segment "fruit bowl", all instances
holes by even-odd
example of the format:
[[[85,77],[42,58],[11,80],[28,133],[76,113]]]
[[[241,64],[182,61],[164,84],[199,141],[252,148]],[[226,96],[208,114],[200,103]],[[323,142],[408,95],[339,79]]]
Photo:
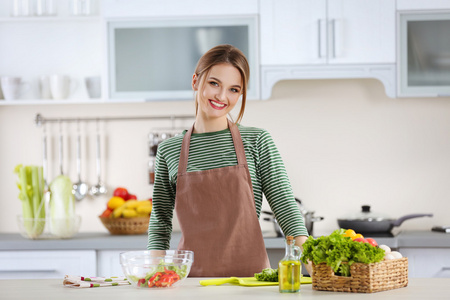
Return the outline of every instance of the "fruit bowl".
[[[145,251],[134,251],[124,252],[120,254],[120,262],[124,273],[131,285],[137,288],[174,288],[182,285],[189,273],[194,259],[194,252],[186,250],[149,250]]]
[[[148,228],[149,224],[150,216],[146,217],[122,218],[115,218],[105,217],[99,216],[102,223],[112,235],[126,235],[143,234],[148,232]]]

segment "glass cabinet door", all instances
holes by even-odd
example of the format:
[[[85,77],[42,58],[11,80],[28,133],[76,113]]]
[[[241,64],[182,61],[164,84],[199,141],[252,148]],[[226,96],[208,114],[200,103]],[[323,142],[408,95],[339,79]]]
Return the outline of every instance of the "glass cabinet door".
[[[415,13],[413,14],[404,14],[400,15],[400,32],[399,73],[400,77],[399,96],[450,96],[450,13],[445,14],[439,13],[429,13],[423,14]]]
[[[118,98],[123,99],[130,98],[148,100],[166,100],[193,99],[193,93],[191,85],[192,76],[199,58],[209,49],[220,44],[231,44],[243,51],[249,61],[251,72],[248,94],[249,98],[256,96],[258,77],[258,71],[256,33],[256,18],[246,18],[216,19],[163,20],[121,21],[113,21],[108,23],[109,37],[108,45],[109,55],[109,89],[110,99]]]

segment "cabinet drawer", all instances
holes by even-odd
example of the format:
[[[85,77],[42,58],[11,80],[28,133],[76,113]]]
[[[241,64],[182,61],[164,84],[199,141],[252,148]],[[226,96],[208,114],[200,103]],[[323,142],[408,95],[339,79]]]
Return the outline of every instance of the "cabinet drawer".
[[[63,279],[65,275],[86,276],[96,276],[96,254],[95,250],[84,250],[80,251],[0,251],[0,279],[33,279],[56,278]]]
[[[450,248],[400,248],[399,251],[404,256],[408,257],[409,269],[409,277],[416,278],[426,278],[441,277],[450,278]]]

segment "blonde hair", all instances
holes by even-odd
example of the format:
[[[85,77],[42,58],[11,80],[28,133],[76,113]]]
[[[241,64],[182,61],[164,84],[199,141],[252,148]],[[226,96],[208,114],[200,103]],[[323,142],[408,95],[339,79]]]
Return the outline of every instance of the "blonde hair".
[[[209,72],[213,66],[220,64],[227,63],[235,67],[240,73],[242,80],[242,100],[241,107],[235,124],[242,120],[245,108],[248,82],[250,74],[250,70],[248,62],[245,56],[241,50],[231,45],[225,44],[223,45],[219,45],[212,48],[203,55],[198,62],[195,71],[199,83],[203,83]],[[195,98],[195,109],[197,114],[198,106],[197,95]]]

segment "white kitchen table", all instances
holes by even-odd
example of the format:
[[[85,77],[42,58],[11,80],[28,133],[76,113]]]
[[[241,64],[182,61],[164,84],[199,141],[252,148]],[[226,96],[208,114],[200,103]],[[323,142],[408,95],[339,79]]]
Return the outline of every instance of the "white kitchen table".
[[[302,284],[300,293],[290,294],[280,294],[277,286],[253,287],[246,287],[227,284],[219,286],[201,286],[198,278],[188,278],[181,287],[170,289],[140,289],[130,286],[120,286],[76,289],[63,286],[61,279],[9,280],[0,280],[0,299],[4,300],[17,299],[60,299],[69,300],[73,299],[94,300],[106,299],[111,300],[116,299],[120,300],[131,299],[135,300],[144,299],[211,299],[218,300],[222,299],[231,300],[292,299],[300,299],[304,300],[311,299],[319,300],[332,298],[333,300],[364,299],[381,299],[385,300],[414,299],[450,299],[450,278],[428,278],[424,279],[410,278],[408,287],[369,294],[319,291],[312,290],[311,284]]]

